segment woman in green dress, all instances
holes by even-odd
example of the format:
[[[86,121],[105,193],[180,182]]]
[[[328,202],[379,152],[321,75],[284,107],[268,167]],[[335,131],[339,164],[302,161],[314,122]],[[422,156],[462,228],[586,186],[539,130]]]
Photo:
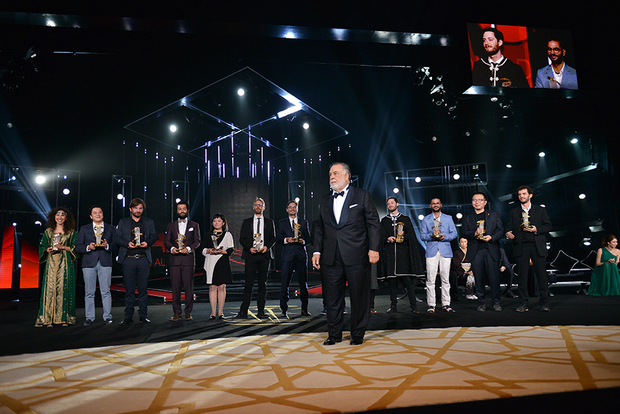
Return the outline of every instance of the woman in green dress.
[[[73,325],[76,320],[75,294],[76,276],[76,263],[78,256],[75,250],[75,246],[77,235],[75,231],[76,223],[71,212],[66,207],[57,207],[48,214],[44,233],[39,246],[40,263],[44,263],[44,267],[39,311],[35,326],[39,327],[43,326],[52,327],[55,323],[64,326]]]
[[[618,268],[618,264],[620,257],[620,250],[617,248],[618,240],[613,234],[605,236],[602,240],[602,247],[597,250],[596,266],[591,275],[591,282],[588,291],[588,295],[601,296],[620,295],[620,273]]]

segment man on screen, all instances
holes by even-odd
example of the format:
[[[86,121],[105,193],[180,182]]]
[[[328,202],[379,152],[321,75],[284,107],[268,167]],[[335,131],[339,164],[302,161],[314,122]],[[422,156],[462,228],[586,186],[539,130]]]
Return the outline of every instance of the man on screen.
[[[474,63],[472,71],[473,85],[528,88],[529,84],[520,65],[514,63],[503,55],[504,37],[503,33],[497,29],[491,27],[484,30],[483,35],[483,46],[487,56],[478,60]]]
[[[550,64],[538,70],[535,84],[535,88],[563,89],[578,89],[577,73],[575,69],[567,65],[564,60],[567,50],[563,48],[560,40],[549,40],[547,47],[547,54]]]

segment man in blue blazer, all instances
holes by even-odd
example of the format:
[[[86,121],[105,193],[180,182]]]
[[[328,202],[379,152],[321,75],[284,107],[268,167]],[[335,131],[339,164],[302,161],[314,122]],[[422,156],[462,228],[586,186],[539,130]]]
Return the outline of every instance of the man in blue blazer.
[[[81,227],[78,233],[76,243],[76,251],[82,254],[82,268],[85,285],[85,318],[84,326],[91,326],[95,320],[95,296],[97,280],[99,281],[100,291],[103,308],[103,320],[108,325],[113,323],[111,311],[111,295],[110,290],[113,261],[111,252],[116,249],[114,242],[115,227],[102,221],[104,217],[102,207],[95,205],[90,208],[89,213],[92,222]]]
[[[451,262],[453,255],[450,242],[458,237],[457,231],[453,221],[452,217],[441,212],[442,204],[440,198],[432,198],[430,205],[432,213],[424,217],[420,226],[420,234],[423,241],[427,242],[426,251],[426,260],[427,274],[426,289],[427,295],[428,313],[435,313],[436,300],[435,293],[436,289],[435,284],[438,270],[441,278],[441,292],[442,310],[451,313],[455,312],[450,305],[450,282],[449,282]]]
[[[289,288],[294,270],[300,286],[301,312],[302,316],[312,316],[308,310],[308,299],[307,270],[308,257],[307,256],[306,247],[310,242],[310,237],[308,221],[298,217],[298,203],[293,200],[288,202],[286,209],[289,217],[281,220],[280,219],[277,232],[276,242],[283,245],[282,254],[281,274],[282,278],[280,297],[280,307],[282,312],[282,316],[287,317],[288,304],[289,298]],[[295,238],[294,225],[298,230],[297,239]]]
[[[119,220],[114,237],[114,243],[120,248],[117,260],[122,266],[125,286],[125,304],[124,319],[119,325],[130,325],[133,321],[135,298],[135,291],[137,286],[138,292],[139,318],[140,323],[151,323],[147,316],[148,311],[147,307],[148,295],[147,291],[150,266],[152,259],[150,248],[158,239],[153,220],[142,216],[145,208],[145,203],[142,199],[136,198],[130,202],[129,209],[131,213],[130,217]]]
[[[578,89],[578,82],[576,70],[565,63],[564,58],[566,54],[566,50],[562,46],[560,40],[549,40],[547,48],[547,54],[550,64],[538,70],[536,78],[535,88],[564,89]]]
[[[503,226],[500,216],[496,211],[486,210],[487,200],[485,193],[476,192],[472,197],[472,205],[475,211],[466,215],[463,220],[463,237],[468,238],[468,249],[466,257],[472,264],[472,269],[475,279],[476,293],[478,297],[478,311],[486,311],[486,301],[485,274],[488,279],[493,310],[498,311],[502,310],[500,303],[500,280],[499,267],[500,254],[499,241],[503,234]]]
[[[315,251],[311,262],[316,269],[324,269],[327,319],[328,325],[328,337],[324,344],[331,345],[342,340],[343,316],[345,301],[345,286],[348,281],[351,304],[351,345],[363,344],[363,339],[370,315],[370,264],[378,262],[381,243],[381,234],[379,218],[375,205],[368,190],[350,187],[351,172],[347,164],[338,162],[331,165],[329,173],[331,192],[323,196],[320,202],[320,212],[314,240]]]

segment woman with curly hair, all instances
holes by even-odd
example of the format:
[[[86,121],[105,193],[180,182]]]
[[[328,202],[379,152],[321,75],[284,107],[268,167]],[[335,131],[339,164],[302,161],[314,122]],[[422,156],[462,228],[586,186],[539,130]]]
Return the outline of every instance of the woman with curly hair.
[[[76,320],[75,296],[76,274],[76,263],[78,255],[75,251],[77,234],[75,230],[76,223],[71,211],[64,207],[55,207],[47,216],[47,221],[42,239],[39,246],[40,263],[45,263],[41,291],[40,307],[35,326],[39,327],[44,326],[51,327],[55,324],[66,326],[74,324]]]

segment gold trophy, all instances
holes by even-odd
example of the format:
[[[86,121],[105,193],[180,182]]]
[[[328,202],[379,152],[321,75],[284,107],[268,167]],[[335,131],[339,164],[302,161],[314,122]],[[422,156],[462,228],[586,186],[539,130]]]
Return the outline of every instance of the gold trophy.
[[[134,237],[133,239],[133,243],[136,245],[140,245],[141,243],[141,237],[142,233],[140,231],[140,227],[134,227],[132,231]]]
[[[461,265],[461,266],[464,271],[465,272],[469,272],[471,268],[471,263],[466,263],[462,262]]]
[[[60,249],[56,246],[59,244],[60,244],[62,233],[55,233],[53,234],[52,245],[52,250],[57,251]]]
[[[396,231],[395,242],[398,243],[403,243],[404,241],[404,223],[402,222],[398,222],[394,225],[396,226]]]
[[[102,243],[103,230],[103,226],[102,225],[100,226],[96,225],[95,228],[94,234],[95,242],[95,247],[101,247]]]
[[[218,237],[222,234],[220,232],[219,236],[218,234],[212,234],[211,237],[212,241],[213,249],[218,250],[223,250],[223,246],[219,245],[221,246],[216,247],[215,248]]]
[[[301,225],[298,223],[293,223],[293,239],[294,243],[299,243],[299,240],[301,236]]]
[[[261,233],[255,233],[253,239],[253,247],[258,250],[261,250],[263,247],[263,242]]]
[[[182,234],[179,233],[177,239],[176,238],[177,248],[178,253],[186,247],[184,241],[186,238],[186,236]]]
[[[442,224],[439,218],[435,217],[434,219],[433,232],[432,239],[438,241],[442,240],[442,236],[441,231]]]
[[[523,210],[521,216],[521,222],[520,227],[521,229],[530,228],[532,227],[530,220],[530,217],[528,212]]]
[[[479,220],[477,223],[477,225],[478,229],[482,229],[482,232],[477,235],[476,238],[480,240],[484,239],[485,235],[485,220]]]

